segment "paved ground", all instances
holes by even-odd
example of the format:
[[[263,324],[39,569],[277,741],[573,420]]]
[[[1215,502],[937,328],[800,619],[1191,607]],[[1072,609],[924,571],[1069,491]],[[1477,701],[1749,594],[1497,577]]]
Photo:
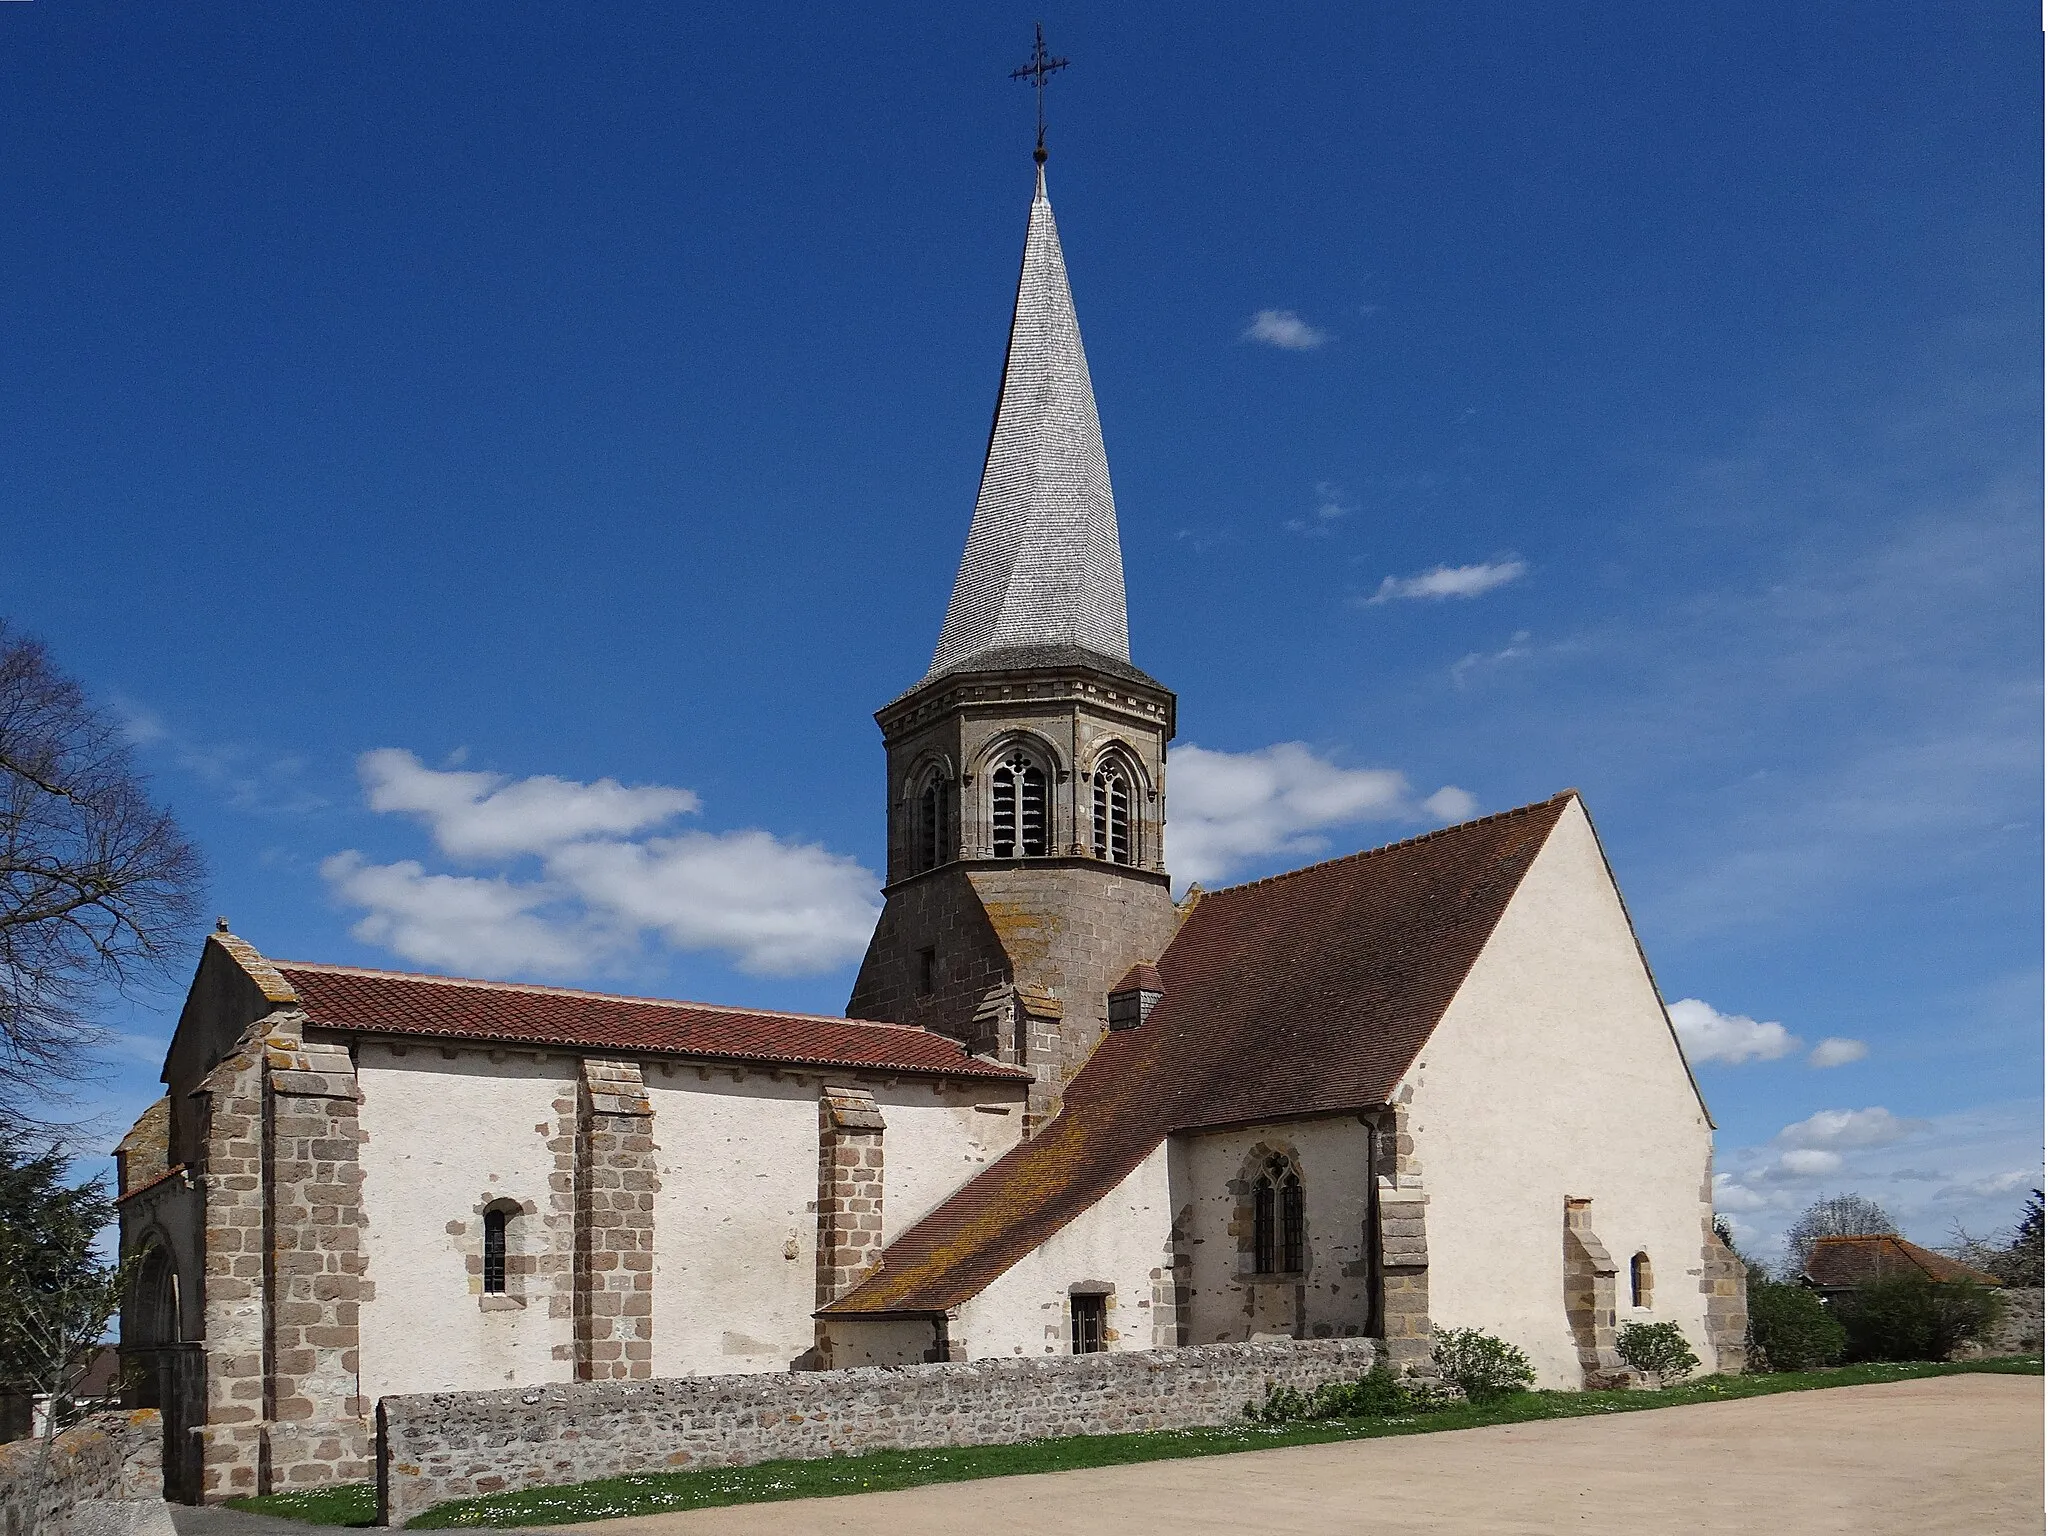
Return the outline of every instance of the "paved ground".
[[[554,1528],[614,1536],[805,1536],[816,1533],[872,1533],[876,1536],[1017,1536],[1172,1531],[1174,1536],[1371,1533],[1405,1536],[1496,1536],[1603,1529],[1647,1536],[1699,1531],[1723,1535],[1818,1536],[1822,1533],[2002,1536],[2043,1531],[2043,1384],[2040,1378],[1982,1375],[1825,1390],[1657,1411],[947,1485],[845,1498],[764,1504]]]

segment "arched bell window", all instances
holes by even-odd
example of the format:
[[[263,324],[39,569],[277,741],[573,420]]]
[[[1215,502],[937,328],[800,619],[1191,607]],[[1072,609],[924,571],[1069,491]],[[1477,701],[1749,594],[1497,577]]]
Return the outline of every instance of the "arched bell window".
[[[1046,774],[1041,766],[1020,751],[1012,751],[997,766],[991,776],[991,814],[993,853],[996,858],[1043,857],[1047,852]]]
[[[1254,1271],[1261,1274],[1300,1273],[1305,1267],[1305,1204],[1301,1179],[1286,1159],[1275,1157],[1256,1181],[1253,1193],[1253,1227]]]
[[[949,827],[949,785],[943,773],[933,771],[912,804],[911,853],[912,873],[919,873],[936,867],[945,861]]]
[[[1109,758],[1098,767],[1093,777],[1093,850],[1096,858],[1127,865],[1136,863],[1132,821],[1132,781],[1126,768],[1114,758]]]

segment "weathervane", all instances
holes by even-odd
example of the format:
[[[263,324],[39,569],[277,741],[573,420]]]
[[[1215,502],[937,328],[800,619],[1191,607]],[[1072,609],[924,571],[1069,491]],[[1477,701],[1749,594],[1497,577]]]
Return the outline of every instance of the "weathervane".
[[[1037,96],[1037,137],[1034,159],[1041,166],[1046,162],[1045,135],[1044,93],[1048,77],[1069,65],[1068,59],[1049,57],[1044,43],[1042,23],[1035,24],[1034,55],[1028,64],[1011,72],[1009,79],[1028,81],[1034,86]]]

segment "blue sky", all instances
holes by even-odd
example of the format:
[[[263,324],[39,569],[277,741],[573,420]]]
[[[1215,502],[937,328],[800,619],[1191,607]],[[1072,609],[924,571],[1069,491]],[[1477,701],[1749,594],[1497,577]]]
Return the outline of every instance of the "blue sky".
[[[1578,787],[1585,793],[1721,1125],[1725,1209],[1760,1246],[1814,1195],[1857,1188],[1927,1239],[2009,1221],[2041,1161],[2041,81],[2039,17],[2017,5],[1757,5],[1689,7],[1053,8],[1050,177],[1119,495],[1135,660],[1181,694],[1174,800],[1178,872],[1230,882]],[[212,859],[212,905],[269,954],[544,979],[831,1012],[843,1005],[882,863],[881,749],[870,715],[929,661],[973,503],[1029,197],[1028,18],[985,6],[826,8],[75,5],[0,6],[5,162],[0,607],[129,720],[143,761]],[[148,1101],[174,999],[114,1011],[126,1043],[101,1105],[115,1119]]]

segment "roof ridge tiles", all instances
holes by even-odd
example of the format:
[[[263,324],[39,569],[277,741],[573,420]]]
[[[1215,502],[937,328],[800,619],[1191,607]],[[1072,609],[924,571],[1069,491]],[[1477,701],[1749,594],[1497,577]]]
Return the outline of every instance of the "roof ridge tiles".
[[[297,970],[444,986],[582,998],[671,1009],[767,1017],[895,1030],[923,1035],[935,1033],[919,1025],[772,1009],[742,1004],[726,1004],[608,992],[535,983],[502,981],[284,959],[267,962],[280,971]]]
[[[1203,899],[1232,895],[1289,880],[1335,866],[1385,854],[1477,827],[1536,812],[1581,795],[1577,788],[1566,788],[1543,800],[1528,803],[1430,830],[1411,837],[1337,856],[1288,871],[1235,885],[1203,890]]]

